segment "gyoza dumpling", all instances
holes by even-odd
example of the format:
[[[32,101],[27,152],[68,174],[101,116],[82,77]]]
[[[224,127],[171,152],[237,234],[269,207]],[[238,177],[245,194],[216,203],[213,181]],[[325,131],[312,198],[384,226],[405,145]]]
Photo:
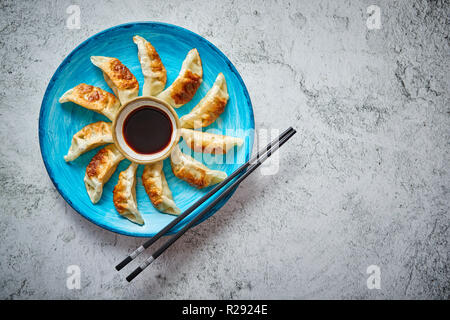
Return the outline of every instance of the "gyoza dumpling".
[[[100,199],[102,194],[104,184],[109,180],[111,176],[114,172],[117,166],[124,158],[124,157],[115,146],[114,144],[111,144],[99,150],[97,153],[92,159],[87,167],[85,176],[84,180],[87,192],[90,198],[93,203],[97,203]]]
[[[104,78],[108,85],[119,99],[122,105],[133,98],[137,97],[139,90],[139,86],[138,82],[133,74],[129,70],[126,66],[121,63],[117,58],[106,57],[100,56],[91,56],[91,62],[102,70]]]
[[[193,109],[190,113],[180,118],[182,128],[195,128],[206,127],[212,123],[223,113],[229,97],[225,78],[223,74],[219,73],[212,88],[207,93]]]
[[[113,191],[113,199],[114,205],[119,214],[133,222],[143,226],[144,221],[137,207],[136,196],[136,171],[139,164],[131,163],[129,167],[125,170],[120,173],[119,176],[118,182]]]
[[[224,154],[230,149],[235,146],[240,146],[243,144],[243,140],[240,138],[198,131],[195,130],[182,128],[180,131],[183,138],[188,146],[193,150],[197,152],[209,153],[218,154]]]
[[[114,119],[121,105],[119,100],[112,94],[97,87],[96,87],[82,83],[64,93],[59,100],[60,103],[69,102],[69,101],[77,104],[83,107],[94,111],[104,115],[111,120],[115,120]]]
[[[180,209],[176,205],[173,199],[172,194],[167,183],[163,169],[163,161],[158,161],[158,162],[151,164],[146,165],[143,172],[142,179],[143,184],[148,195],[154,207],[160,211],[171,214],[177,215],[181,213]]]
[[[172,170],[175,176],[181,179],[198,188],[202,188],[210,186],[218,183],[224,180],[228,176],[225,172],[216,170],[212,170],[207,167],[200,162],[194,159],[188,155],[182,153],[178,145],[172,150],[171,156],[171,160]]]
[[[71,144],[68,153],[64,158],[66,162],[72,161],[79,157],[82,154],[99,146],[109,143],[113,143],[111,123],[109,123],[102,121],[92,123],[84,127],[78,132],[73,136]]]
[[[167,102],[173,107],[177,108],[189,102],[194,96],[202,81],[203,74],[201,60],[197,50],[195,49],[190,50],[182,64],[182,67],[178,76],[170,86],[158,95],[159,98]]]
[[[160,93],[164,89],[166,82],[167,78],[166,74],[166,70],[157,52],[150,42],[141,37],[137,35],[133,37],[133,42],[137,45],[138,49],[138,56],[141,66],[142,72],[144,76],[144,84],[142,90],[142,96],[155,96]]]

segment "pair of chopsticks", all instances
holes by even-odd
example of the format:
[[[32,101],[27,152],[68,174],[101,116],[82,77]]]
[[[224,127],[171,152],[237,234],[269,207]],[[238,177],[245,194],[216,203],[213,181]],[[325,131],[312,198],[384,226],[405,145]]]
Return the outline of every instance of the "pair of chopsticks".
[[[256,169],[279,148],[297,132],[291,127],[286,130],[277,138],[270,143],[264,148],[260,150],[253,158],[241,166],[223,181],[198,200],[189,208],[166,226],[156,235],[145,242],[116,266],[116,270],[119,271],[146,249],[168,232],[176,225],[221,189],[228,184],[241,173],[243,174],[223,190],[224,191],[206,207],[200,211],[197,215],[178,232],[169,239],[147,259],[129,275],[125,278],[129,283],[156,259],[178,239],[192,226],[203,217],[220,201],[232,192],[234,188],[238,186],[242,181]]]

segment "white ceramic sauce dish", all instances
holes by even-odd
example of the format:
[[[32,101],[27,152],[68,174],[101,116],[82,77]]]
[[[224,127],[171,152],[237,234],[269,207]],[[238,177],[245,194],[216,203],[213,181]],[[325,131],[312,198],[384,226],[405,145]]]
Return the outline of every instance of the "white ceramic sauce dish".
[[[113,137],[115,144],[121,153],[128,159],[133,162],[141,164],[148,164],[163,160],[169,156],[172,150],[176,145],[180,138],[180,122],[176,112],[172,107],[165,102],[154,97],[138,97],[129,101],[121,107],[112,125]],[[124,127],[127,117],[136,110],[146,106],[148,106],[162,111],[170,121],[172,126],[172,132],[168,144],[161,150],[157,152],[148,154],[135,151],[127,142],[124,136]],[[153,139],[150,135],[147,139]]]

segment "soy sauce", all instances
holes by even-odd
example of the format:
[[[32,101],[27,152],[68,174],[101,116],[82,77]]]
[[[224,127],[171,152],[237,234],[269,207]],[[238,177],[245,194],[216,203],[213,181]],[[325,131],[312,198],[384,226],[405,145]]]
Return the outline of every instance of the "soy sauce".
[[[131,112],[124,121],[123,130],[123,134],[125,141],[131,149],[140,154],[151,154],[156,153],[164,149],[169,143],[171,139],[173,129],[172,124],[168,115],[159,109],[151,106],[143,106]]]

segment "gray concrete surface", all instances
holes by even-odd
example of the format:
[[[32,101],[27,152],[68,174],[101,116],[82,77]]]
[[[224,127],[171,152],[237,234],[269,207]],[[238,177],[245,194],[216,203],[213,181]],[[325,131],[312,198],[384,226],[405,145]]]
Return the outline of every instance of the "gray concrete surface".
[[[97,1],[92,4],[81,1],[8,1],[0,0],[0,52],[2,58],[0,84],[0,186],[0,299],[92,298],[97,299],[261,298],[402,299],[448,299],[450,290],[449,261],[449,143],[450,133],[449,84],[449,2],[433,1],[158,1]],[[274,176],[253,175],[215,216],[191,230],[134,283],[129,284],[112,268],[118,260],[137,246],[142,240],[113,234],[92,224],[73,211],[55,190],[44,168],[38,145],[38,117],[41,101],[50,77],[65,56],[86,38],[106,28],[122,23],[143,20],[162,21],[179,25],[200,34],[218,46],[236,66],[248,87],[254,106],[257,128],[282,129],[292,124],[300,132],[280,156],[280,171]],[[81,11],[81,29],[73,30],[65,28],[69,4],[79,4]],[[369,30],[366,25],[368,5],[377,4],[381,10],[381,30]],[[81,270],[81,290],[68,290],[66,267],[77,264]],[[368,265],[378,265],[381,271],[381,289],[369,290],[366,284]]]

